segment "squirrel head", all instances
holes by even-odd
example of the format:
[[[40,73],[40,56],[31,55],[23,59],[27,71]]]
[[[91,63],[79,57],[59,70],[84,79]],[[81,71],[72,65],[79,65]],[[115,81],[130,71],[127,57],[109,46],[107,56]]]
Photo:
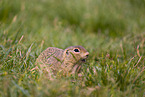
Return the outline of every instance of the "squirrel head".
[[[80,46],[71,46],[69,47],[64,50],[64,54],[63,55],[64,61],[74,63],[81,62],[85,62],[87,57],[89,56],[89,53],[84,47]]]

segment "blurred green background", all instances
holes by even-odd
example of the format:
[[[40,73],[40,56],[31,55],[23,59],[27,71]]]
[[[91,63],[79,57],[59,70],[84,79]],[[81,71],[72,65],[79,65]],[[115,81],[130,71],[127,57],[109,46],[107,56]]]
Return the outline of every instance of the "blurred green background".
[[[144,73],[145,50],[145,0],[0,0],[0,85],[0,96],[4,97],[5,96],[15,97],[28,96],[39,96],[84,96],[110,96],[114,97],[119,96],[126,96],[143,97],[145,93],[144,91],[145,89],[145,71]],[[64,49],[73,45],[81,45],[85,47],[90,53],[88,61],[83,68],[83,81],[78,78],[61,78],[52,82],[43,75],[38,72],[33,72],[29,70],[35,67],[34,63],[39,54],[48,47],[56,47]],[[90,71],[85,71],[89,68]],[[72,84],[72,79],[75,80]],[[94,74],[94,67],[96,72]]]
[[[53,1],[55,0],[32,0],[28,1],[22,0],[21,1],[17,0],[12,1],[6,0],[1,0],[0,7],[1,5],[0,11],[0,15],[1,33],[5,32],[5,34],[9,34],[9,38],[13,40],[16,34],[18,38],[24,35],[25,42],[39,42],[43,40],[45,41],[44,45],[51,46],[57,46],[63,48],[70,45],[76,45],[80,44],[81,45],[93,44],[94,47],[100,42],[91,42],[94,41],[104,41],[109,38],[115,39],[116,38],[121,38],[128,35],[134,35],[143,33],[145,29],[145,18],[144,9],[145,1],[143,0],[137,1],[139,0],[123,0],[117,1],[113,0],[109,1],[105,0],[75,0],[71,1],[61,0]],[[14,33],[11,36],[10,33]],[[93,37],[97,39],[92,39]],[[81,43],[84,42],[86,43]],[[87,45],[90,46],[92,45]]]

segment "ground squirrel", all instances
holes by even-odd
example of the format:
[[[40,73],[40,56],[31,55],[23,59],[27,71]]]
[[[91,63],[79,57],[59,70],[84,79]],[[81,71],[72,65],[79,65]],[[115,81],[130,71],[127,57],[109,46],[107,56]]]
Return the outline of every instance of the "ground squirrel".
[[[89,53],[84,47],[80,46],[71,46],[65,49],[65,50],[53,47],[49,47],[41,53],[38,57],[36,61],[37,65],[38,65],[39,63],[40,67],[45,68],[45,70],[50,71],[50,68],[54,75],[55,74],[58,72],[62,71],[66,73],[70,72],[72,74],[73,72],[73,74],[80,71],[81,65],[81,63],[85,62],[87,57],[88,57]]]

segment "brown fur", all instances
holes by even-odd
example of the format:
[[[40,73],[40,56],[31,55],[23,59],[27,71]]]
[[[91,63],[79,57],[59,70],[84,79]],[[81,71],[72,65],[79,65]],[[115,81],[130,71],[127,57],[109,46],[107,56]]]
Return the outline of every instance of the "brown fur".
[[[81,46],[71,46],[65,49],[65,50],[53,47],[49,47],[41,53],[38,57],[36,61],[37,65],[40,65],[41,69],[45,70],[49,72],[53,71],[52,72],[53,74],[57,74],[58,72],[69,73],[69,72],[74,74],[75,72],[79,72],[81,67],[82,59],[83,61],[88,57],[89,53],[85,48]],[[74,51],[75,50],[77,51]]]

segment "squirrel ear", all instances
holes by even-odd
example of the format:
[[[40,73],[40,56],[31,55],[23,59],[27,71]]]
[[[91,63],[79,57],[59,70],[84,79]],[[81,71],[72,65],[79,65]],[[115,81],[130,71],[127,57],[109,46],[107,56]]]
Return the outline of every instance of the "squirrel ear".
[[[67,56],[69,53],[67,49],[66,52]]]

